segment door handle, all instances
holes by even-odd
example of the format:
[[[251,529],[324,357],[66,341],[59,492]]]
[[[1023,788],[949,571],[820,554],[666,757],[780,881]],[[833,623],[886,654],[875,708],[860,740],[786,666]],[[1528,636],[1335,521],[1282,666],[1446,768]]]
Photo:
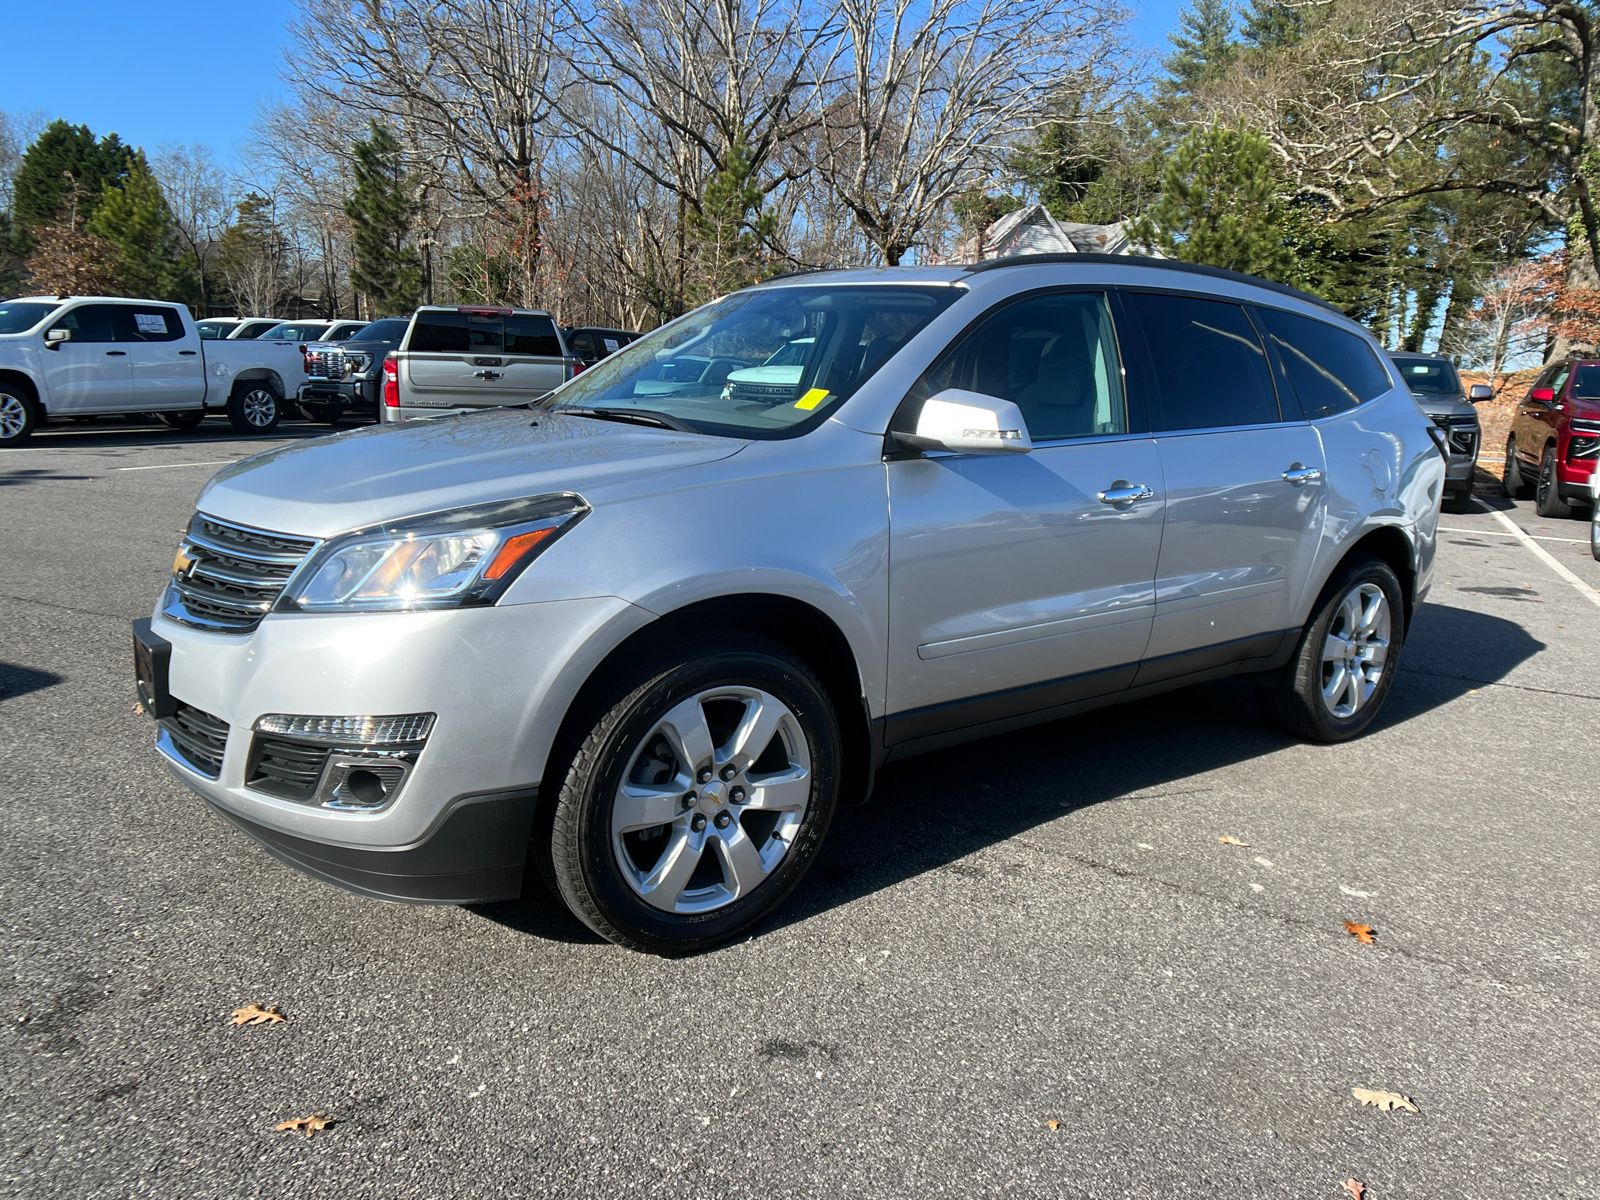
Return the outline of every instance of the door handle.
[[[473,376],[479,378],[492,381],[501,377],[504,373],[486,369],[473,372]]]
[[[114,350],[105,352],[109,356],[126,356],[127,352]]]
[[[1113,505],[1130,504],[1135,501],[1154,497],[1155,491],[1147,485],[1131,485],[1120,479],[1109,488],[1099,493],[1097,498],[1103,503]]]
[[[183,356],[192,356],[196,354],[196,351],[190,350],[180,350],[179,354]]]
[[[1281,476],[1285,481],[1297,486],[1311,482],[1316,482],[1322,478],[1322,470],[1315,468],[1306,467],[1296,462]]]

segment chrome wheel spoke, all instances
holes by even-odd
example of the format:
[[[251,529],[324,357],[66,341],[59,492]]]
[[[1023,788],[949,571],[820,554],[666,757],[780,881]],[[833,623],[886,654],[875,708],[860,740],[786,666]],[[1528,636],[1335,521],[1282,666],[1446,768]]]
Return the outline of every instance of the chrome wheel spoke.
[[[1332,676],[1322,689],[1323,696],[1330,709],[1338,710],[1349,682],[1349,671],[1342,660],[1334,665]]]
[[[625,783],[620,791],[613,809],[613,829],[619,834],[671,823],[678,817],[680,810],[680,799],[689,783],[685,780],[680,786],[663,785],[659,786]]]
[[[641,895],[654,906],[670,911],[675,909],[691,877],[699,864],[704,845],[705,838],[681,827],[674,829],[671,841],[652,870],[636,883]]]
[[[1391,614],[1387,596],[1381,586],[1369,581],[1357,585],[1342,598],[1331,620],[1322,653],[1322,662],[1325,681],[1321,689],[1324,707],[1335,718],[1348,719],[1362,709],[1376,692],[1387,667],[1390,646]]]
[[[1326,638],[1322,658],[1324,662],[1344,662],[1348,657],[1351,645],[1349,639],[1335,634],[1331,634]]]
[[[758,849],[737,821],[712,840],[723,869],[724,886],[735,898],[747,894],[767,876],[768,870]]]
[[[741,771],[747,770],[765,751],[785,717],[789,716],[788,709],[773,697],[763,693],[758,693],[747,700],[746,713],[726,748],[726,760]]]
[[[750,794],[746,807],[764,811],[802,811],[806,807],[811,791],[810,772],[801,767],[784,772],[750,778]]]
[[[678,704],[663,717],[660,723],[660,733],[666,737],[678,757],[683,770],[691,775],[700,768],[711,764],[714,754],[714,744],[703,706],[704,697],[698,696]]]

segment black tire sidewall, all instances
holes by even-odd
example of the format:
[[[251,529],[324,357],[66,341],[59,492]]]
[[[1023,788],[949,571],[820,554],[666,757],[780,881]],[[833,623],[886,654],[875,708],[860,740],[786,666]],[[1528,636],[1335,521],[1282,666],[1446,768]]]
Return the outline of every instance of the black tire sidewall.
[[[199,426],[203,421],[206,414],[203,410],[192,411],[174,412],[156,414],[161,423],[172,429],[182,431],[191,430]]]
[[[7,387],[0,389],[4,394],[13,398],[21,404],[24,414],[23,424],[20,432],[6,438],[0,438],[0,447],[7,448],[21,445],[27,441],[40,424],[38,407],[35,401],[19,389]]]
[[[1559,495],[1559,478],[1557,470],[1557,455],[1555,447],[1547,447],[1542,455],[1539,473],[1535,487],[1535,510],[1537,515],[1549,518],[1564,518],[1570,516],[1571,508]]]
[[[275,429],[284,415],[284,399],[266,380],[250,380],[234,384],[226,410],[230,421],[236,431],[250,435],[259,435],[268,433]],[[265,390],[273,396],[275,405],[273,420],[265,426],[253,425],[244,414],[244,402],[246,394],[259,388]]]
[[[1392,569],[1378,558],[1362,555],[1347,563],[1325,587],[1301,640],[1286,686],[1291,695],[1286,696],[1292,722],[1305,735],[1323,743],[1342,742],[1362,735],[1376,718],[1390,690],[1398,668],[1404,637],[1404,603],[1400,584]],[[1338,718],[1328,711],[1321,694],[1322,647],[1342,599],[1356,586],[1368,581],[1377,583],[1384,591],[1390,607],[1391,633],[1384,673],[1371,699],[1351,718]]]
[[[605,936],[640,949],[670,955],[694,953],[728,940],[771,913],[797,886],[820,849],[837,804],[841,750],[837,720],[823,690],[812,675],[775,646],[773,654],[738,646],[702,653],[657,675],[615,704],[588,735],[566,775],[555,814],[558,842],[553,864],[562,897],[573,911]],[[705,914],[670,914],[650,906],[630,888],[615,861],[610,838],[611,802],[639,744],[654,723],[676,703],[699,692],[722,685],[756,686],[778,697],[793,711],[807,740],[814,782],[806,815],[790,849],[772,875],[749,896]],[[590,905],[605,927],[595,926],[584,911]],[[567,854],[560,852],[564,832]]]

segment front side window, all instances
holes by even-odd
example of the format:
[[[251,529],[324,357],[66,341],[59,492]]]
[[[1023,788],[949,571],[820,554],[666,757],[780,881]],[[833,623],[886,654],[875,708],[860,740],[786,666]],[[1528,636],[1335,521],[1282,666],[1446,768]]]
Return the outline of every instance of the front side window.
[[[710,433],[741,437],[778,438],[805,432],[838,407],[915,334],[962,293],[956,288],[932,286],[817,285],[750,289],[723,298],[645,336],[576,377],[551,399],[554,410],[608,408],[654,411]]]
[[[1276,423],[1281,417],[1265,353],[1245,310],[1237,304],[1194,297],[1134,292],[1128,297],[1141,320],[1160,395],[1161,420],[1157,427],[1168,431]]]
[[[1600,366],[1592,365],[1580,365],[1576,369],[1570,394],[1574,398],[1593,400],[1600,399]]]
[[[1557,368],[1549,383],[1545,385],[1551,389],[1558,401],[1561,397],[1563,389],[1572,370],[1572,364],[1565,363]]]
[[[1273,309],[1257,310],[1275,346],[1307,418],[1315,420],[1348,410],[1385,393],[1392,385],[1391,378],[1365,340],[1354,333],[1324,321]],[[1403,370],[1408,382],[1417,376]]]
[[[74,308],[52,321],[52,327],[72,330],[72,341],[80,343],[104,343],[117,341],[116,324],[118,306],[101,304],[86,304]]]
[[[1125,433],[1129,429],[1117,346],[1105,295],[1098,293],[1064,293],[1031,297],[1001,308],[953,345],[917,383],[910,398],[919,401],[952,387],[1013,401],[1021,411],[1031,437],[1036,441]]]
[[[1392,357],[1394,363],[1411,392],[1427,395],[1454,396],[1461,394],[1460,380],[1453,365],[1441,360]]]

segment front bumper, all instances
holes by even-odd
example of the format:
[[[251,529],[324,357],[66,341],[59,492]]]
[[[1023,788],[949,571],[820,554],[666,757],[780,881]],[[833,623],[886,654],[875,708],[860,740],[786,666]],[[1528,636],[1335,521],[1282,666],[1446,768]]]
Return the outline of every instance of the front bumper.
[[[300,386],[296,398],[298,403],[324,403],[337,400],[348,408],[365,409],[376,406],[378,397],[378,381],[355,379],[341,381],[313,378]]]
[[[269,616],[250,634],[211,633],[155,615],[150,630],[172,646],[164,671],[173,701],[210,717],[219,728],[220,766],[213,779],[175,751],[165,729],[158,730],[159,750],[176,776],[282,861],[354,890],[389,898],[456,903],[513,896],[519,886],[538,781],[564,711],[607,641],[600,633],[612,622],[638,623],[638,609],[612,596],[436,612]],[[356,812],[271,795],[250,784],[256,722],[265,714],[336,716],[436,712],[436,721],[402,786],[382,808]]]

